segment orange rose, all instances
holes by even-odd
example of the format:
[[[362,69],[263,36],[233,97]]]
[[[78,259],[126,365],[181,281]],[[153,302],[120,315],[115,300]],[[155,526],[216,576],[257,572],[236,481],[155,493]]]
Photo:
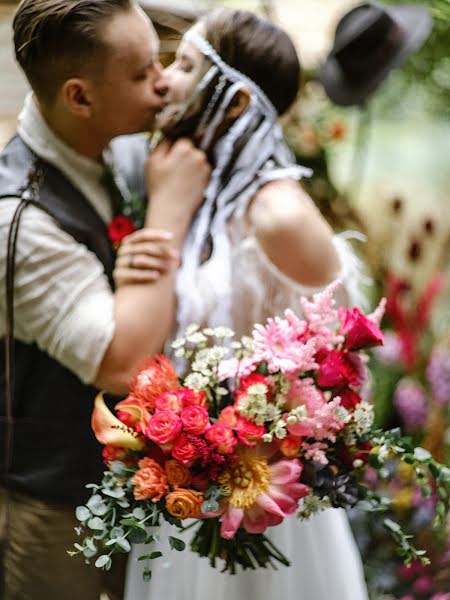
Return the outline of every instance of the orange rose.
[[[160,465],[153,459],[147,457],[140,460],[138,464],[139,468],[132,480],[134,487],[134,496],[136,500],[144,500],[149,499],[156,503],[159,500],[169,491],[168,480],[166,474]]]
[[[192,475],[188,468],[183,464],[175,460],[168,460],[165,464],[165,469],[169,484],[174,488],[183,487],[187,487],[191,483],[192,479]]]
[[[195,518],[199,517],[201,512],[201,507],[204,499],[202,494],[190,489],[178,488],[166,496],[166,508],[169,513],[176,518],[180,519]]]

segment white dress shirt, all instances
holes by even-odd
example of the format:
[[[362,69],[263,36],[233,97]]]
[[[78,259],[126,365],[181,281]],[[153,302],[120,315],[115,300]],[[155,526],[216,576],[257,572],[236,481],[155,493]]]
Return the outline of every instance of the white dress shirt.
[[[36,343],[38,347],[79,376],[86,383],[93,383],[103,357],[114,335],[114,298],[102,265],[96,256],[59,227],[55,220],[45,212],[33,206],[28,206],[23,212],[20,224],[16,255],[15,288],[15,337],[25,343]],[[29,147],[38,155],[61,171],[92,205],[106,224],[112,219],[111,201],[101,181],[104,170],[102,165],[77,153],[54,134],[46,123],[30,94],[19,117],[18,133]],[[0,338],[6,334],[6,292],[5,287],[7,240],[10,223],[19,201],[15,198],[0,200]]]

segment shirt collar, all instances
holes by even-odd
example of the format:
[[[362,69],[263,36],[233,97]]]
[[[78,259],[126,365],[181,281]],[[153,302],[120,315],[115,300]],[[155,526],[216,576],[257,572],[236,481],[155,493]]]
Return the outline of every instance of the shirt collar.
[[[31,150],[40,157],[60,170],[85,197],[89,201],[105,222],[109,222],[112,217],[111,200],[101,181],[105,170],[103,165],[77,152],[54,133],[45,120],[33,98],[33,94],[31,92],[26,98],[22,111],[19,116],[18,133]],[[108,163],[112,160],[109,152],[108,153]]]

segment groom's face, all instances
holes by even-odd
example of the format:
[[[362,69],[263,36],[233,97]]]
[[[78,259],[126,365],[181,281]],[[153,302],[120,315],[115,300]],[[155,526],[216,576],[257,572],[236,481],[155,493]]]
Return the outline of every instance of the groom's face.
[[[94,130],[112,137],[153,129],[156,116],[163,106],[163,101],[155,86],[162,73],[162,68],[158,61],[159,41],[151,22],[142,10],[136,6],[127,12],[118,14],[106,26],[103,32],[104,39],[110,51],[105,61],[103,70],[92,83],[92,121]]]

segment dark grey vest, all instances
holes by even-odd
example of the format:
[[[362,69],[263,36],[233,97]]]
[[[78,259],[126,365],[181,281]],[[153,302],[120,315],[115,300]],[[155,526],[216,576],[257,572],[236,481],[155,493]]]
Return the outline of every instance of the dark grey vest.
[[[90,421],[96,389],[81,382],[77,376],[42,351],[35,344],[29,345],[14,339],[15,362],[12,457],[6,485],[10,488],[47,501],[76,505],[85,501],[89,494],[83,485],[100,480],[103,466],[101,458],[101,448],[91,430]],[[7,197],[20,197],[26,187],[30,169],[37,161],[43,174],[39,195],[39,206],[53,217],[65,231],[96,254],[102,264],[112,286],[112,275],[114,256],[105,225],[91,205],[60,171],[36,157],[19,136],[15,136],[0,155],[0,201]],[[4,472],[4,456],[6,425],[4,345],[0,339],[0,473]]]

